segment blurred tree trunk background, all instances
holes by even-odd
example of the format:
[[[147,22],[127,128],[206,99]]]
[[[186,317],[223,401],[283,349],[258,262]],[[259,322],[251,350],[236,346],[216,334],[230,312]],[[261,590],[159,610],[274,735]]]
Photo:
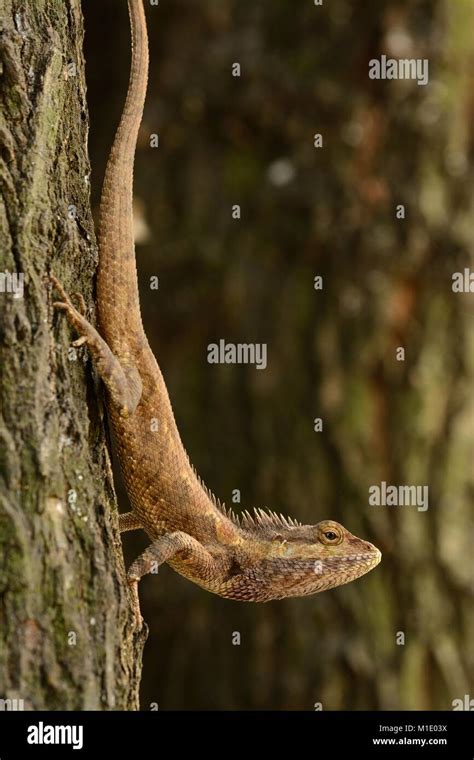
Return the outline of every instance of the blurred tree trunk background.
[[[98,381],[93,382],[88,351],[71,349],[72,333],[64,318],[54,317],[47,274],[53,270],[69,290],[82,290],[91,314],[93,275],[97,256],[90,206],[90,168],[87,153],[87,117],[83,49],[83,19],[79,1],[6,0],[2,5],[0,48],[0,186],[0,272],[23,276],[24,292],[15,297],[7,280],[2,279],[0,309],[0,709],[50,710],[67,709],[137,709],[142,640],[132,632],[111,470],[104,430],[104,411],[97,399]]]
[[[141,584],[144,614],[152,630],[145,651],[142,706],[158,703],[160,708],[323,709],[451,709],[452,701],[472,691],[474,622],[472,541],[474,482],[474,366],[473,295],[452,293],[451,275],[473,264],[474,99],[473,8],[470,0],[370,0],[364,3],[275,0],[270,3],[178,0],[147,8],[151,47],[150,86],[136,167],[138,266],[146,329],[169,386],[178,424],[192,460],[209,487],[231,505],[233,489],[241,491],[241,507],[267,506],[308,523],[331,517],[380,547],[384,556],[379,568],[354,584],[310,598],[259,605],[234,604],[203,592],[167,570]],[[90,144],[96,205],[105,161],[123,101],[128,76],[129,34],[125,0],[85,0],[87,74],[92,126]],[[219,340],[268,343],[268,368],[208,365],[207,344]],[[429,83],[369,80],[368,61],[381,56],[429,59]],[[429,508],[368,506],[369,487],[379,483],[429,485]],[[129,560],[147,543],[145,537],[125,537]],[[159,134],[159,149],[148,147],[152,133]],[[232,205],[241,205],[241,220],[232,219]],[[148,286],[153,275],[159,276],[158,292]],[[323,148],[313,147],[316,133],[323,135]],[[232,77],[232,64],[240,63],[241,77]],[[323,419],[323,431],[314,432],[314,419]],[[313,281],[322,275],[323,290],[314,290]],[[405,348],[405,361],[396,360],[397,347]],[[399,204],[405,207],[405,219],[396,218]]]

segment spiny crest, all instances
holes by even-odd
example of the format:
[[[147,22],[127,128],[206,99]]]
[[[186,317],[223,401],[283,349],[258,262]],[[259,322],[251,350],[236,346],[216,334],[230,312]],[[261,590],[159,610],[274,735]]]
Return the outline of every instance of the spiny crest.
[[[239,518],[233,511],[230,507],[228,509],[225,505],[207,486],[203,481],[192,465],[190,465],[199,483],[205,492],[208,497],[217,509],[225,516],[237,525],[240,525]]]
[[[240,523],[241,527],[253,529],[261,527],[285,528],[288,529],[302,526],[302,523],[290,517],[287,517],[282,514],[279,515],[273,511],[266,511],[260,508],[254,508],[253,515],[247,510],[244,511],[241,516]]]
[[[239,527],[250,529],[257,529],[261,527],[282,528],[289,529],[302,526],[302,523],[290,517],[285,516],[282,514],[278,515],[276,512],[259,508],[254,508],[252,515],[248,510],[244,510],[241,515],[237,515],[230,507],[226,507],[224,503],[208,488],[192,465],[191,466],[195,475],[207,496],[221,513]]]

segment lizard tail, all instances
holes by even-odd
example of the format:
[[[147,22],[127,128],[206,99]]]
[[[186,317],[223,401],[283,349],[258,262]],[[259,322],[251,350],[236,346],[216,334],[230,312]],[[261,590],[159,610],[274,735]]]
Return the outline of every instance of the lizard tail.
[[[148,42],[146,20],[142,0],[128,0],[132,40],[132,52],[130,78],[125,105],[110,154],[104,178],[100,208],[99,233],[99,261],[97,287],[99,322],[101,333],[113,350],[122,344],[125,323],[131,342],[144,336],[140,312],[133,229],[133,168],[138,133],[142,118],[148,79]]]

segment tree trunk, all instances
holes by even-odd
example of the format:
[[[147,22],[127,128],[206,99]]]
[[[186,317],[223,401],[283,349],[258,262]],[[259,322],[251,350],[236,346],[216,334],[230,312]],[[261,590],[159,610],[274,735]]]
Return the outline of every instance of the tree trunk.
[[[24,709],[137,709],[143,636],[133,637],[117,520],[116,502],[98,384],[86,348],[70,349],[72,334],[64,318],[52,312],[53,295],[45,280],[48,273],[53,271],[68,289],[83,292],[90,315],[93,311],[92,285],[97,253],[90,207],[87,144],[88,113],[86,104],[83,52],[83,24],[80,1],[7,0],[2,11],[1,61],[1,178],[3,198],[0,208],[0,242],[2,278],[0,282],[1,335],[0,500],[0,699],[23,700]]]

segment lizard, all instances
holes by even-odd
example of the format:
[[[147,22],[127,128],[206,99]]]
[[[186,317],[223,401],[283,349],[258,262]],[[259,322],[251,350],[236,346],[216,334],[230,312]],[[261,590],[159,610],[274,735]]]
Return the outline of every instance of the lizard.
[[[146,19],[142,0],[128,0],[132,42],[131,69],[126,101],[107,164],[101,197],[98,235],[99,261],[97,275],[98,329],[86,319],[83,298],[76,306],[56,277],[51,273],[52,286],[60,295],[53,308],[63,312],[79,336],[72,345],[86,344],[106,389],[106,407],[117,448],[123,478],[132,509],[119,515],[120,533],[143,528],[152,542],[130,566],[126,574],[136,626],[142,627],[138,590],[139,580],[165,563],[200,587],[231,600],[262,602],[277,599],[305,596],[347,583],[365,574],[379,563],[382,555],[374,545],[350,533],[341,523],[326,519],[311,526],[262,508],[236,515],[211,494],[191,464],[179,434],[164,378],[146,337],[141,317],[133,231],[133,170],[137,139],[145,104],[149,61]]]

